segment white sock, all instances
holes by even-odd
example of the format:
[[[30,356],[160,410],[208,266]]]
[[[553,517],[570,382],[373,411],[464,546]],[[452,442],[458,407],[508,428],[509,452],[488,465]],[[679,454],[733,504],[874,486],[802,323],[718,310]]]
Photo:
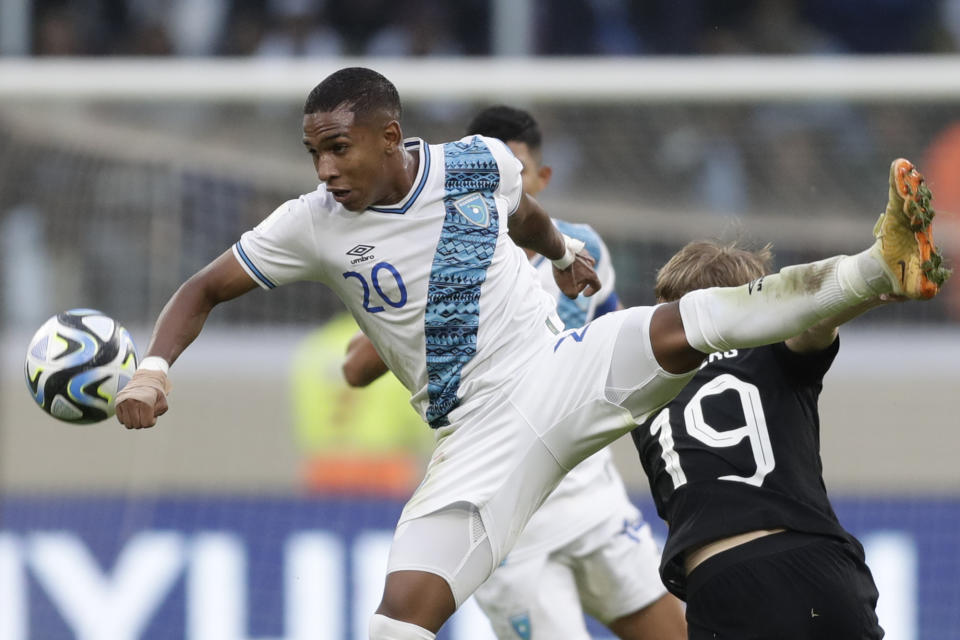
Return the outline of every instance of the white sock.
[[[853,256],[838,256],[814,263],[792,266],[741,287],[703,289],[686,294],[680,301],[680,311],[688,343],[697,350],[706,353],[758,346],[782,341],[799,334],[821,320],[892,289],[884,264],[875,254],[873,248]]]
[[[369,624],[369,640],[435,640],[435,634],[416,625],[400,621],[378,614],[374,614]]]

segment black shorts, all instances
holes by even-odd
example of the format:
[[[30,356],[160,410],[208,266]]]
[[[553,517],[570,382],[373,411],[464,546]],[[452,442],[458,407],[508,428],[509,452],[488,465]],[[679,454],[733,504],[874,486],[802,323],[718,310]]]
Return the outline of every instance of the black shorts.
[[[876,616],[877,588],[858,548],[851,543],[834,538],[788,531],[763,537],[708,558],[689,575],[686,613],[690,640],[842,640],[881,639],[884,634]]]

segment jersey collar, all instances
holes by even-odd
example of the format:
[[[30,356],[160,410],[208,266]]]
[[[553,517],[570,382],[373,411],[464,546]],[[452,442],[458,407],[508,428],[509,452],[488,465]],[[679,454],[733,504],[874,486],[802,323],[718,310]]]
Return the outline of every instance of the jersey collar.
[[[382,213],[397,214],[404,214],[413,205],[425,186],[430,168],[430,150],[421,138],[409,138],[404,141],[404,147],[407,151],[418,147],[420,160],[417,173],[412,188],[400,202],[382,207],[370,206],[369,210]]]

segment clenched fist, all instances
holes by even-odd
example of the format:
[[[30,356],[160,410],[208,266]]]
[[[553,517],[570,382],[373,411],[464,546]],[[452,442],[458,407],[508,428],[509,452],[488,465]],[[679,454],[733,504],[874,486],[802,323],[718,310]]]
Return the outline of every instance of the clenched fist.
[[[148,369],[138,369],[130,381],[116,397],[116,415],[119,421],[129,429],[149,428],[155,425],[158,417],[166,412],[168,408],[166,396],[171,390],[172,386],[167,376],[163,371]]]

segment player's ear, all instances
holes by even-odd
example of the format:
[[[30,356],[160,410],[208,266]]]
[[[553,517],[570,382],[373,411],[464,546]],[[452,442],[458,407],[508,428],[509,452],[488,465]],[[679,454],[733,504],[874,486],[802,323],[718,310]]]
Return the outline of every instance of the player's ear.
[[[396,120],[392,120],[385,125],[383,132],[383,138],[385,153],[390,155],[400,149],[403,143],[403,135],[399,124]]]
[[[552,167],[544,165],[541,165],[538,171],[538,175],[540,179],[541,183],[541,188],[545,188],[549,183],[552,177]]]

